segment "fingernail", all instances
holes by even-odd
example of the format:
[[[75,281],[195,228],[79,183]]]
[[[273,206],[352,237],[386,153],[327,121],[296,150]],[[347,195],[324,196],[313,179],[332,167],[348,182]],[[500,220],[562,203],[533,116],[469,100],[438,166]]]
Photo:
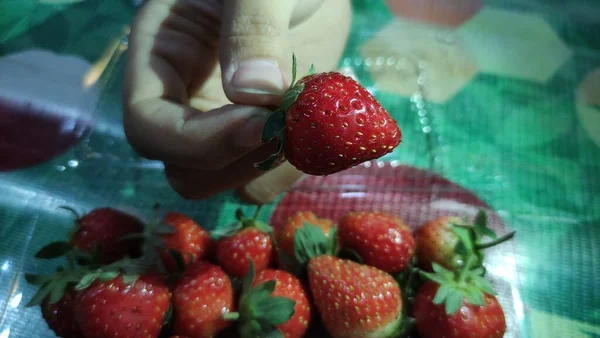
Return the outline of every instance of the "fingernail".
[[[261,136],[264,125],[265,124],[267,115],[265,114],[257,114],[247,119],[241,127],[236,140],[237,144],[242,147],[252,147],[261,144],[262,142]]]
[[[240,63],[232,78],[232,85],[237,91],[254,94],[280,94],[284,89],[284,85],[282,73],[276,63],[266,60],[248,60]]]

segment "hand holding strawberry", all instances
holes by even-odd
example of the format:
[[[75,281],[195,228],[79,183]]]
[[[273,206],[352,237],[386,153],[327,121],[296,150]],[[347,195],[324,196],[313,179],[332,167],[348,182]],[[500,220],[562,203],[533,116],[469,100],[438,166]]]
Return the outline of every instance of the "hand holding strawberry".
[[[396,122],[368,91],[353,79],[342,74],[333,72],[313,74],[314,69],[296,83],[296,60],[294,55],[293,62],[293,75],[292,84],[284,95],[281,107],[272,113],[264,128],[262,136],[264,143],[277,137],[279,141],[279,149],[266,160],[255,165],[261,169],[269,169],[285,151],[285,156],[290,163],[305,173],[313,175],[329,175],[349,168],[364,162],[384,156],[393,150],[401,141],[401,133]]]

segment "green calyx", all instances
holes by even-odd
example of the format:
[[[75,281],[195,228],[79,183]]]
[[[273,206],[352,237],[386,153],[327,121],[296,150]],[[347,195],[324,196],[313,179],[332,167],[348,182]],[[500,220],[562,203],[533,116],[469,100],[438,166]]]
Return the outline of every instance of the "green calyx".
[[[487,226],[488,220],[486,213],[482,210],[479,210],[472,224],[451,224],[452,230],[457,237],[458,241],[454,249],[456,254],[460,256],[462,265],[466,264],[467,260],[471,258],[473,260],[471,264],[472,269],[482,266],[484,257],[483,250],[492,247],[509,240],[514,237],[515,231],[511,232],[501,237],[497,237],[493,230]],[[488,242],[482,242],[482,237],[488,237],[492,240]]]
[[[514,237],[514,231],[499,238],[487,225],[487,215],[480,209],[472,225],[452,224],[452,230],[459,240],[454,249],[463,261],[458,269],[454,271],[448,270],[436,263],[432,263],[433,273],[420,271],[420,275],[425,279],[438,283],[439,287],[433,300],[433,304],[444,304],[445,310],[448,315],[454,314],[461,306],[464,300],[471,304],[479,306],[485,305],[484,294],[495,295],[494,287],[485,277],[486,270],[483,264],[483,250],[507,241]],[[493,240],[487,242],[481,242],[481,237],[488,237]]]
[[[421,271],[421,276],[425,279],[438,283],[439,287],[433,300],[433,304],[444,304],[445,311],[449,315],[453,315],[461,306],[464,299],[469,303],[474,305],[481,306],[485,305],[484,294],[496,295],[493,285],[483,276],[484,272],[484,268],[479,268],[474,270],[466,269],[458,273],[448,270],[433,262],[434,273],[430,273]]]
[[[251,228],[253,227],[257,229],[261,232],[266,234],[270,234],[274,231],[271,226],[257,219],[259,215],[262,206],[258,206],[254,213],[253,217],[247,217],[240,208],[236,210],[236,215],[237,221],[230,225],[221,229],[216,229],[211,232],[211,236],[214,240],[218,240],[225,237],[229,237],[235,235],[239,231],[245,228]]]
[[[283,95],[281,106],[270,114],[262,130],[261,138],[264,143],[269,142],[276,138],[278,138],[276,151],[263,161],[254,164],[254,166],[260,170],[266,171],[272,168],[275,163],[281,159],[283,152],[283,147],[285,140],[285,135],[284,131],[286,126],[285,115],[289,108],[296,100],[304,88],[304,83],[296,83],[297,71],[297,60],[295,55],[293,53],[292,60],[292,80],[290,86]],[[311,75],[315,73],[314,65],[311,66],[307,75]]]
[[[294,315],[295,301],[289,298],[272,295],[276,285],[276,280],[270,280],[252,287],[255,276],[255,266],[251,259],[248,273],[244,278],[242,282],[242,295],[240,299],[239,312],[228,313],[222,317],[227,320],[237,320],[240,334],[242,338],[259,337],[283,337],[282,332],[276,327],[286,322]]]
[[[305,266],[311,259],[320,255],[336,255],[337,251],[336,227],[332,227],[328,236],[324,234],[320,227],[305,222],[302,227],[296,229],[294,237],[294,257],[298,264]]]

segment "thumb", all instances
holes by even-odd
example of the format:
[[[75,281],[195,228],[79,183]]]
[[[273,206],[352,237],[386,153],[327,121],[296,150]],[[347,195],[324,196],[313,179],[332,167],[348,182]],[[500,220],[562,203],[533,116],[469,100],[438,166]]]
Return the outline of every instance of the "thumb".
[[[265,105],[277,103],[278,99],[287,86],[287,77],[282,70],[281,66],[290,55],[286,55],[287,47],[287,36],[292,14],[298,0],[225,0],[220,45],[220,60],[224,90],[229,100],[235,103]]]

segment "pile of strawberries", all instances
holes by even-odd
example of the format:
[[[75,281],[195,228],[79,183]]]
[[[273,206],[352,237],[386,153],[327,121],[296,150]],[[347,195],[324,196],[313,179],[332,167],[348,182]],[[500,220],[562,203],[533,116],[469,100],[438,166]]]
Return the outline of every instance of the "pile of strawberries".
[[[41,306],[43,318],[58,336],[69,338],[243,337],[299,337],[382,338],[408,336],[417,333],[422,337],[502,337],[506,329],[504,313],[496,298],[493,286],[485,277],[483,250],[509,239],[513,232],[499,238],[486,225],[488,217],[481,211],[472,222],[452,217],[439,218],[422,225],[414,233],[397,215],[381,212],[352,212],[337,220],[321,218],[309,211],[298,210],[282,227],[275,230],[263,222],[238,212],[237,221],[230,227],[210,232],[182,213],[170,212],[146,224],[129,214],[108,207],[94,210],[81,217],[76,215],[76,225],[66,240],[48,244],[35,255],[40,259],[65,258],[66,264],[51,275],[27,275],[27,282],[40,287],[28,306]],[[277,143],[277,151],[254,166],[266,171],[284,159],[303,172],[312,175],[330,175],[390,153],[401,143],[402,135],[397,123],[366,89],[352,79],[337,73],[310,73],[296,82],[296,60],[294,56],[292,83],[282,98],[281,106],[269,116],[262,133],[262,141]]]
[[[352,212],[337,220],[321,218],[309,211],[299,211],[289,218],[284,226],[275,230],[257,218],[259,207],[252,218],[237,211],[237,222],[224,229],[208,231],[186,215],[170,212],[146,224],[130,214],[108,207],[96,209],[77,219],[76,224],[66,240],[45,245],[35,256],[40,259],[64,258],[66,263],[51,276],[27,275],[28,282],[40,287],[27,306],[41,306],[42,314],[48,325],[58,336],[67,338],[152,337],[375,337],[400,337],[418,334],[422,337],[502,337],[506,329],[505,317],[483,268],[483,250],[509,239],[513,233],[498,238],[488,226],[486,214],[481,211],[472,222],[457,217],[443,217],[423,224],[413,232],[398,216],[383,212]]]

